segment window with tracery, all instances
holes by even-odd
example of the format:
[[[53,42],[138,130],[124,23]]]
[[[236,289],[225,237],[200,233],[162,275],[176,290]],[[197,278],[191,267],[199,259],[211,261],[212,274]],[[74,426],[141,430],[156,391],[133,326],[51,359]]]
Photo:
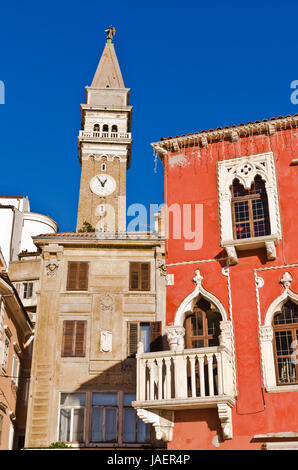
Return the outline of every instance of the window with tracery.
[[[270,225],[267,196],[264,182],[258,174],[252,183],[251,188],[247,190],[239,181],[238,179],[235,179],[231,187],[232,195],[232,209],[233,231],[234,239],[239,239],[257,237],[268,235],[270,234]]]
[[[277,382],[278,385],[298,384],[298,361],[295,352],[297,348],[298,334],[298,305],[289,299],[282,307],[280,312],[276,313],[273,320],[274,342],[274,349],[275,363]]]
[[[220,326],[221,314],[213,309],[211,309],[211,303],[201,297],[194,308],[192,313],[186,317],[185,324],[185,328],[186,332],[185,336],[186,346],[187,349],[196,348],[210,347],[219,345]]]

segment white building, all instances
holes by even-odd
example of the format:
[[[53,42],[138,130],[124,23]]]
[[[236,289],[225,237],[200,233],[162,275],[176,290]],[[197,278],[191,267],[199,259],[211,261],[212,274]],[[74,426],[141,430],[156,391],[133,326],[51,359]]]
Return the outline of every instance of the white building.
[[[37,249],[33,242],[31,237],[36,235],[48,233],[55,233],[59,230],[56,222],[48,216],[32,212],[30,212],[30,206],[28,197],[18,196],[0,196],[0,245],[6,264],[12,261],[18,260],[18,254],[23,251],[36,252]]]

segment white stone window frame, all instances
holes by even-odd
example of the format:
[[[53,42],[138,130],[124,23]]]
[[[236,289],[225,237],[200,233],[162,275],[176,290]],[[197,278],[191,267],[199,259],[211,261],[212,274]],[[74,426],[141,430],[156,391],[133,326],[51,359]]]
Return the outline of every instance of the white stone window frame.
[[[20,359],[16,352],[15,353],[14,351],[12,360],[11,377],[11,381],[14,383],[16,387],[18,387],[19,377],[21,362],[20,364]]]
[[[265,247],[267,254],[267,260],[274,260],[276,257],[276,246],[280,241],[282,237],[281,223],[278,192],[276,173],[275,167],[274,154],[270,152],[252,155],[221,161],[218,162],[218,188],[219,208],[220,230],[220,240],[221,246],[225,248],[230,264],[237,264],[238,260],[237,251]],[[233,231],[232,210],[231,204],[232,200],[231,186],[234,180],[238,179],[245,189],[249,189],[254,179],[258,174],[264,182],[268,200],[268,206],[271,234],[265,236],[240,239],[234,239]]]
[[[291,300],[298,305],[298,294],[296,294],[287,287],[284,292],[272,302],[265,316],[264,324],[259,327],[260,343],[260,347],[262,356],[263,370],[263,379],[265,388],[268,393],[298,391],[298,384],[290,385],[277,385],[274,350],[274,338],[273,321],[274,315],[280,311],[282,307],[288,300]]]
[[[9,357],[10,343],[10,336],[8,331],[7,331],[4,326],[5,331],[3,343],[2,360],[2,372],[6,375],[8,368]]]

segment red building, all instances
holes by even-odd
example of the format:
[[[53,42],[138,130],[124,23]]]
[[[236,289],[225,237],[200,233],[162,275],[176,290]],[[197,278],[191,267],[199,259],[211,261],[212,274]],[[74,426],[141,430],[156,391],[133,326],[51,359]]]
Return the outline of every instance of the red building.
[[[138,385],[136,407],[141,418],[155,426],[157,437],[168,441],[168,449],[234,450],[239,449],[298,449],[298,359],[296,355],[298,335],[298,252],[296,216],[298,204],[297,180],[298,176],[297,115],[205,131],[173,138],[169,137],[151,145],[164,164],[166,217],[168,229],[166,246],[167,290],[167,319],[164,331],[167,335],[169,350],[144,354],[140,346],[138,357]]]

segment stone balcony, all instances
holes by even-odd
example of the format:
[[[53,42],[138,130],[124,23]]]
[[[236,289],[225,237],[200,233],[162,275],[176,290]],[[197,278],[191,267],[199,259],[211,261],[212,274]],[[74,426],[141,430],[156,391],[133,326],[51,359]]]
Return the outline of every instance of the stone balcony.
[[[117,132],[103,132],[90,130],[80,130],[79,133],[79,138],[85,138],[114,140],[131,140],[131,133]]]
[[[171,441],[174,423],[174,412],[178,410],[213,408],[217,409],[222,428],[224,439],[232,439],[232,408],[235,403],[236,394],[235,373],[235,364],[232,350],[225,343],[215,347],[188,349],[143,353],[143,346],[140,342],[137,357],[137,397],[133,405],[136,409],[139,417],[144,421],[152,424],[155,428],[157,438],[167,441]]]

